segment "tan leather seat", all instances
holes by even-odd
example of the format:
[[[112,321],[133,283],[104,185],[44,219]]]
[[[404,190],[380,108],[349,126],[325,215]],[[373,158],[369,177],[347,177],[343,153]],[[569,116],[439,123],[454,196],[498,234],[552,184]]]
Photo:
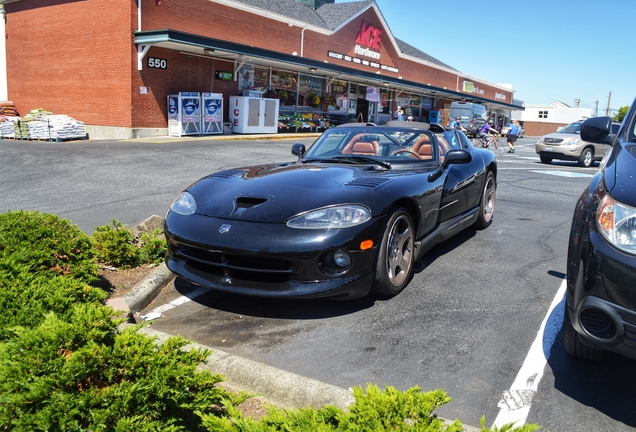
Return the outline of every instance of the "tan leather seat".
[[[438,136],[437,139],[438,137],[439,146],[440,162],[443,162],[446,154],[451,148],[450,146],[444,137]]]
[[[342,149],[342,154],[359,154],[364,155],[377,156],[379,152],[380,145],[377,140],[370,140],[362,134],[358,134]]]
[[[427,134],[426,136],[424,133],[412,147],[411,150],[415,153],[419,155],[420,159],[424,160],[428,160],[432,159],[432,149],[430,139]]]

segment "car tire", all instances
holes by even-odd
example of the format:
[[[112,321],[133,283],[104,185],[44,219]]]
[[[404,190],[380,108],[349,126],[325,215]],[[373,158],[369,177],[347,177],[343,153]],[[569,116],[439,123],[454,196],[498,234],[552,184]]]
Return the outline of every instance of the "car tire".
[[[606,351],[599,349],[587,346],[582,343],[578,334],[574,328],[569,315],[569,310],[566,301],[563,323],[563,340],[566,351],[570,356],[585,360],[599,362],[605,360],[606,356]],[[582,261],[579,264],[579,269],[575,283],[575,291],[583,290],[584,270]]]
[[[412,276],[414,263],[414,242],[415,232],[413,222],[409,213],[403,207],[397,207],[389,214],[380,246],[376,263],[375,280],[373,291],[377,294],[385,296],[394,296],[403,290],[410,281]]]
[[[474,224],[477,229],[484,229],[491,225],[494,214],[496,198],[496,180],[493,172],[489,171],[486,176],[486,179],[483,187],[480,201],[480,205],[478,217]]]
[[[552,162],[552,158],[548,156],[546,156],[540,155],[540,159],[543,164],[550,164]]]
[[[594,160],[593,156],[593,152],[591,148],[587,147],[587,148],[583,149],[578,161],[578,165],[582,167],[590,167],[592,164]]]

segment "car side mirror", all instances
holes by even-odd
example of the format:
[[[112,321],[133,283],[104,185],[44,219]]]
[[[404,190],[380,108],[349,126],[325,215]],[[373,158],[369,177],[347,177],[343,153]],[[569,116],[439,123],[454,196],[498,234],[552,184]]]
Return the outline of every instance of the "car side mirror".
[[[595,117],[586,119],[581,126],[581,140],[588,142],[606,144],[611,144],[610,133],[611,135],[612,118],[603,116],[605,117]]]
[[[298,156],[297,163],[300,163],[303,155],[305,154],[306,150],[306,148],[304,144],[300,143],[296,143],[292,145],[291,154]]]
[[[444,161],[440,166],[438,170],[431,174],[430,174],[428,178],[429,182],[433,182],[439,178],[447,167],[452,164],[464,164],[472,162],[472,156],[470,152],[466,150],[462,149],[453,149],[448,151],[445,157]]]

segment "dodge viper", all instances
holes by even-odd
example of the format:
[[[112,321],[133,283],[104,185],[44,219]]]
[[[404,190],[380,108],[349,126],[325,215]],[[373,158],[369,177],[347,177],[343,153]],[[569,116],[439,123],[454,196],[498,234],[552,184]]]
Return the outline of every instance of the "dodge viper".
[[[308,148],[299,143],[292,145],[293,161],[223,170],[203,178],[191,185],[176,198],[166,215],[165,230],[168,246],[167,267],[179,277],[194,284],[221,291],[263,297],[356,299],[372,292],[382,296],[394,296],[404,289],[412,278],[414,263],[432,247],[467,228],[484,229],[492,223],[495,205],[497,170],[496,158],[490,150],[474,148],[462,132],[424,123],[393,121],[383,125],[352,123],[328,129]]]

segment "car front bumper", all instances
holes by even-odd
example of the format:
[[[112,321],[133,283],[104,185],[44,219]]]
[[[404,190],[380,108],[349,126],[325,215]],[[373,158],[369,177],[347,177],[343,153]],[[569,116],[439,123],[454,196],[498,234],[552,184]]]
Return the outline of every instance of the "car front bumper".
[[[570,284],[567,300],[569,317],[584,344],[593,347],[615,352],[636,360],[636,257],[620,252],[607,243],[601,235],[590,231],[585,253],[578,264],[584,266],[582,274],[572,268],[568,269],[568,277],[579,274],[582,278],[573,277],[574,283]]]
[[[246,222],[196,215],[183,216],[169,211],[166,220],[166,234],[168,243],[167,266],[176,275],[192,283],[212,289],[246,295],[267,297],[310,298],[324,297],[354,299],[368,294],[374,281],[376,256],[385,217],[372,219],[364,224],[344,229],[307,230],[290,228],[283,224]],[[335,269],[329,262],[329,255],[337,250],[348,251],[352,262],[346,269]],[[360,250],[360,243],[364,240],[373,240],[372,249]],[[221,233],[223,225],[227,231]]]
[[[567,160],[578,160],[581,154],[582,147],[577,145],[576,146],[568,145],[557,145],[541,143],[537,143],[535,146],[536,153],[542,156],[550,157],[554,159]]]

